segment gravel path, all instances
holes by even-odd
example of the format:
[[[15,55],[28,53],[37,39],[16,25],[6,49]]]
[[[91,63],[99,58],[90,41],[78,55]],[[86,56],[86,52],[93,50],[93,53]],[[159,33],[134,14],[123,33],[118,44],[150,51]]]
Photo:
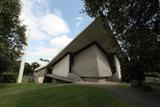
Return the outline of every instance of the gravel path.
[[[112,82],[109,82],[105,83],[98,84],[94,83],[82,83],[80,84],[87,85],[91,85],[104,88],[111,92],[113,94],[117,96],[121,99],[125,101],[129,104],[130,107],[160,107],[160,92],[152,91],[154,92],[144,92],[140,90],[131,88],[127,86],[124,86],[124,84]]]

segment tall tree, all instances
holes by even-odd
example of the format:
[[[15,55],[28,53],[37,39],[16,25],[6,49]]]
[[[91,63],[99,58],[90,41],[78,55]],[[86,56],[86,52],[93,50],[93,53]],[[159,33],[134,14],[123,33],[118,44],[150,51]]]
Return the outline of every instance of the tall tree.
[[[145,75],[149,72],[160,72],[160,8],[160,4],[159,0],[83,0],[84,2],[85,11],[89,16],[94,17],[102,16],[104,20],[104,22],[110,26],[110,28],[114,37],[119,41],[121,47],[125,54],[128,58],[128,61],[123,69],[128,70],[132,79],[136,79],[142,81],[145,79]]]
[[[26,29],[25,25],[22,24],[20,18],[19,18],[21,11],[21,4],[20,0],[0,0],[0,74],[3,71],[7,71],[10,66],[13,63],[20,57],[22,48],[23,48],[23,45],[26,45],[26,41],[25,34]]]

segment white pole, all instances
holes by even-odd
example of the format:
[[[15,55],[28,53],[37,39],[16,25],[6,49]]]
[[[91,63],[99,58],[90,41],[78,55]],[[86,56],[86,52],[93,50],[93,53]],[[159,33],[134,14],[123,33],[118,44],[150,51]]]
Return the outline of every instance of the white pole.
[[[17,83],[22,83],[22,81],[24,70],[25,65],[26,53],[26,48],[28,47],[24,46],[23,47],[23,54],[21,58],[21,62],[18,76]],[[28,35],[29,37],[29,34]],[[26,41],[27,41],[27,40],[26,39]]]
[[[20,69],[19,70],[18,80],[17,80],[17,83],[22,83],[22,77],[23,77],[24,67],[25,67],[25,57],[26,57],[26,51],[24,47],[24,52],[22,56],[22,59],[21,59]],[[25,46],[24,46],[25,47]]]

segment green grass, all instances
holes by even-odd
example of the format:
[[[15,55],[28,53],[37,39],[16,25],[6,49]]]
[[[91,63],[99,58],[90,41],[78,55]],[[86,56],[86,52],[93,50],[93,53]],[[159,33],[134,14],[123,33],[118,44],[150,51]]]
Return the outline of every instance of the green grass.
[[[128,107],[125,102],[122,101],[118,98],[114,96],[110,93],[103,89],[89,86],[69,85],[60,86],[56,86],[52,84],[5,84],[0,84],[0,107]]]

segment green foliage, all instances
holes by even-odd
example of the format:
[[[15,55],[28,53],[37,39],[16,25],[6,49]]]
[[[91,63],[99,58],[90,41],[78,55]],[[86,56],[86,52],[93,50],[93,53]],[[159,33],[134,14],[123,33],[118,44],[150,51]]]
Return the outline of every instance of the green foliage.
[[[24,74],[22,83],[33,83],[33,76],[25,76]]]
[[[31,66],[33,72],[36,68],[40,67],[40,64],[37,62],[33,62],[31,65]]]
[[[127,62],[122,64],[123,70],[128,70],[126,71],[122,71],[125,73],[129,73],[131,78],[133,79],[137,79],[143,81],[145,76],[144,74],[147,72],[160,72],[160,19],[160,13],[159,0],[106,0],[82,0],[84,1],[85,11],[89,16],[94,17],[102,16],[104,20],[104,21],[110,28],[114,37],[115,37],[120,44],[122,51],[123,49],[124,55],[122,56],[126,57],[123,62]]]
[[[40,58],[39,60],[41,61],[48,62],[50,61],[47,59]]]
[[[25,75],[32,75],[33,73],[32,67],[29,63],[25,63],[24,74]]]
[[[28,76],[26,75],[32,75],[34,71],[34,69],[35,69],[40,66],[37,62],[32,62],[34,63],[30,64],[26,62],[25,64],[24,71],[24,75]],[[10,72],[13,72],[18,73],[19,71],[20,65],[20,61],[18,61],[14,63],[10,68]]]
[[[20,61],[17,61],[15,62],[9,67],[7,71],[1,73],[0,76],[0,83],[15,83],[17,79],[17,76],[19,71],[20,65]],[[30,64],[26,62],[25,65],[23,77],[27,77],[23,79],[25,80],[23,81],[27,82],[31,82],[31,77],[33,74],[35,68],[39,67],[39,64],[36,62],[35,62],[31,64]]]
[[[21,4],[20,0],[0,0],[0,72],[5,71],[7,71],[14,62],[20,57],[22,48],[23,48],[23,45],[26,45],[26,41],[25,34],[26,29],[25,25],[22,25],[21,20],[20,21],[19,17],[21,10]]]
[[[34,62],[31,64],[30,64],[26,62],[25,61],[24,74],[25,75],[32,75],[34,71],[34,69],[35,69],[40,66],[39,63],[35,62]],[[13,72],[18,73],[19,71],[20,65],[20,61],[17,61],[13,64],[12,65],[10,68],[10,71]]]
[[[0,82],[3,83],[16,83],[17,78],[17,74],[13,72],[6,72],[8,73],[4,73],[1,75]]]

